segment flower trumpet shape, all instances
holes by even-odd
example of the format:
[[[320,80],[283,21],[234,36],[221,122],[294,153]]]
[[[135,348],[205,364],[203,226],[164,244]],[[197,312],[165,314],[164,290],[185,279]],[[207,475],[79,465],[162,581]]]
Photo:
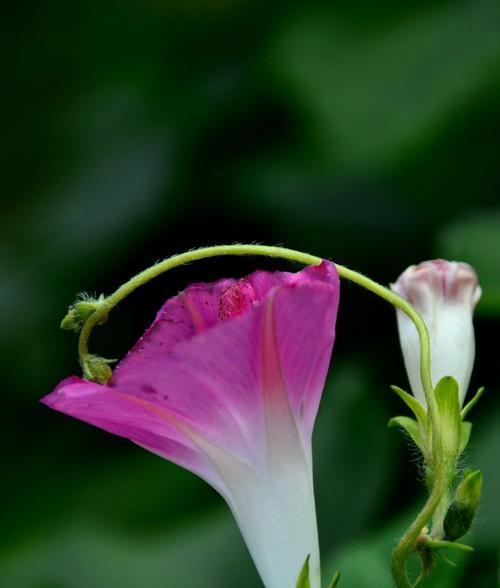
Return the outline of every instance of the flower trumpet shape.
[[[325,260],[321,265],[308,267],[296,274],[257,272],[241,280],[224,279],[212,284],[194,284],[164,304],[152,325],[116,368],[110,381],[105,386],[71,376],[41,401],[54,409],[131,440],[143,447],[192,471],[207,481],[224,497],[235,517],[266,588],[293,588],[306,558],[310,556],[311,588],[320,588],[319,554],[312,476],[311,435],[329,363],[334,337],[339,294],[339,278],[334,265]]]
[[[443,376],[452,376],[459,384],[460,403],[464,402],[474,362],[475,350],[474,332],[472,319],[475,306],[481,295],[476,273],[471,266],[465,263],[453,262],[438,259],[411,266],[402,273],[391,289],[396,292],[412,304],[421,315],[427,326],[429,332],[431,348],[431,376],[434,387]],[[399,333],[405,364],[413,393],[418,400],[425,406],[425,398],[420,377],[420,351],[419,340],[414,323],[399,309],[397,315]]]

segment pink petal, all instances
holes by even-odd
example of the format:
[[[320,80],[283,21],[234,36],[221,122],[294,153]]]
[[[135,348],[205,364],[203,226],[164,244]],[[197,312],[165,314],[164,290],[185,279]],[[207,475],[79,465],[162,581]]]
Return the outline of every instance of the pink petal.
[[[175,417],[151,403],[136,396],[125,394],[107,386],[86,381],[73,376],[62,381],[52,393],[43,398],[41,402],[58,411],[98,427],[106,431],[128,439],[149,450],[195,473],[222,491],[224,491],[224,484],[217,471],[182,428]]]
[[[274,307],[274,324],[276,341],[284,381],[292,411],[306,441],[310,439],[328,369],[335,336],[335,328],[339,299],[339,278],[334,266],[325,264],[323,276],[328,276],[329,282],[325,283],[311,281],[308,285],[298,282],[293,286],[280,289],[276,292]],[[307,269],[312,277],[321,273],[321,266]]]
[[[219,324],[216,328],[207,330],[190,339],[180,343],[165,357],[159,357],[148,361],[146,369],[133,373],[122,373],[119,384],[113,382],[112,386],[131,395],[146,396],[155,404],[171,411],[197,434],[221,447],[227,447],[242,460],[252,462],[255,454],[255,448],[261,440],[264,425],[261,396],[257,341],[262,312],[261,306],[256,306],[242,316]]]
[[[43,401],[53,408],[136,442],[199,474],[224,492],[225,487],[203,447],[215,447],[214,453],[227,452],[243,464],[259,469],[269,457],[272,444],[286,449],[287,439],[296,443],[298,430],[301,444],[307,449],[326,374],[333,341],[339,291],[338,275],[332,263],[324,262],[319,266],[307,268],[296,274],[257,272],[241,281],[223,280],[214,284],[193,286],[165,304],[151,327],[118,368],[108,387],[75,379],[66,380]]]
[[[119,385],[121,378],[146,368],[146,364],[154,359],[166,357],[176,345],[221,322],[242,314],[256,302],[263,299],[272,288],[295,281],[329,280],[335,271],[333,264],[328,264],[329,270],[323,264],[306,268],[298,273],[257,271],[242,280],[224,279],[208,284],[192,284],[178,295],[166,301],[158,313],[153,323],[117,367],[113,374],[112,383]]]
[[[193,284],[178,295],[167,300],[158,313],[153,323],[117,367],[114,371],[112,382],[119,384],[121,377],[130,373],[135,373],[145,368],[147,363],[157,358],[165,357],[179,342],[189,339],[194,335],[217,324],[219,320],[219,301],[221,293],[236,281],[229,279],[223,279],[211,284]]]
[[[119,379],[114,379],[111,385],[127,389],[128,393],[154,395],[154,402],[173,411],[199,433],[220,446],[228,446],[243,460],[251,463],[259,439],[265,439],[266,418],[264,400],[270,401],[273,389],[282,402],[273,402],[276,409],[285,401],[297,423],[301,424],[305,442],[310,436],[328,367],[333,342],[339,290],[338,276],[332,263],[324,262],[321,266],[308,268],[297,274],[256,272],[241,282],[247,294],[250,283],[253,297],[266,300],[259,304],[255,299],[252,307],[243,313],[176,345],[167,355],[149,359],[140,371],[122,371]],[[273,319],[266,319],[266,306],[272,306]]]

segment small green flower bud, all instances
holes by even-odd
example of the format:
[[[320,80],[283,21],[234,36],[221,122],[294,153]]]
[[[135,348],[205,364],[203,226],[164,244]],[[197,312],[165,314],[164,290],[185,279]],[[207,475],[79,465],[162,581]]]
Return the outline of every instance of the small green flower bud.
[[[110,379],[112,375],[112,371],[109,364],[114,362],[116,360],[111,360],[95,355],[91,355],[87,360],[85,364],[85,377],[90,380],[102,384],[106,384]]]
[[[66,315],[63,319],[60,326],[64,330],[72,330],[76,332],[80,331],[83,325],[90,316],[102,303],[105,298],[101,295],[98,299],[90,298],[86,297],[76,302],[70,306]],[[105,318],[101,321],[99,323],[104,322]]]
[[[454,541],[458,539],[468,532],[471,526],[479,503],[482,487],[483,477],[481,472],[478,470],[470,473],[466,473],[456,490],[455,496],[448,509],[444,522],[444,528],[447,538]]]

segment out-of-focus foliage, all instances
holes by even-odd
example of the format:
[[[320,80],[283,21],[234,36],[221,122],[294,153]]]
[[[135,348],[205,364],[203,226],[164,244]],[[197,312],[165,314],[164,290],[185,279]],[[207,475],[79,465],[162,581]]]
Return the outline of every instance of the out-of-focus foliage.
[[[483,294],[477,311],[494,316],[500,314],[500,207],[486,212],[477,212],[458,219],[445,228],[439,237],[440,250],[444,257],[465,260],[474,266],[480,275],[483,289]]]
[[[0,220],[0,350],[3,390],[0,588],[183,588],[256,587],[260,584],[235,525],[220,498],[196,477],[124,441],[47,410],[36,401],[69,373],[78,373],[75,335],[57,330],[59,322],[78,291],[110,292],[136,271],[169,254],[200,245],[239,241],[281,243],[338,260],[388,284],[409,264],[439,255],[468,261],[478,269],[484,292],[477,319],[477,361],[471,389],[486,385],[485,395],[472,414],[472,442],[463,462],[485,473],[484,498],[470,540],[477,550],[469,557],[450,555],[457,569],[442,559],[430,586],[442,588],[491,588],[499,585],[500,517],[500,400],[498,339],[500,335],[500,9],[495,0],[424,1],[413,5],[359,1],[266,3],[231,0],[12,3],[4,10],[1,44],[8,61],[0,106],[2,116],[2,196]],[[344,282],[333,363],[315,434],[315,477],[325,579],[341,568],[344,588],[389,587],[389,551],[424,499],[415,452],[386,421],[403,410],[388,385],[406,386],[392,308]],[[288,268],[287,264],[260,259],[224,259],[182,268],[133,294],[97,332],[90,345],[105,357],[121,357],[150,321],[163,300],[192,281],[242,274],[257,267]]]

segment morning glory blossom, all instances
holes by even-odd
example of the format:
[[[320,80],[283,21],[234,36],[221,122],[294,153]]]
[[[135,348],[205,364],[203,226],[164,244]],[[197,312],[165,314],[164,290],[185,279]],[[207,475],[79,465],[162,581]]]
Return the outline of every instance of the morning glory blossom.
[[[312,471],[311,437],[333,346],[339,294],[339,277],[333,263],[325,261],[296,273],[258,271],[240,280],[226,279],[210,284],[194,284],[165,303],[151,326],[117,367],[106,385],[71,377],[64,380],[42,402],[52,408],[125,438],[193,472],[211,484],[225,499],[235,518],[266,588],[293,588],[306,557],[310,556],[311,588],[320,588],[320,566]]]

